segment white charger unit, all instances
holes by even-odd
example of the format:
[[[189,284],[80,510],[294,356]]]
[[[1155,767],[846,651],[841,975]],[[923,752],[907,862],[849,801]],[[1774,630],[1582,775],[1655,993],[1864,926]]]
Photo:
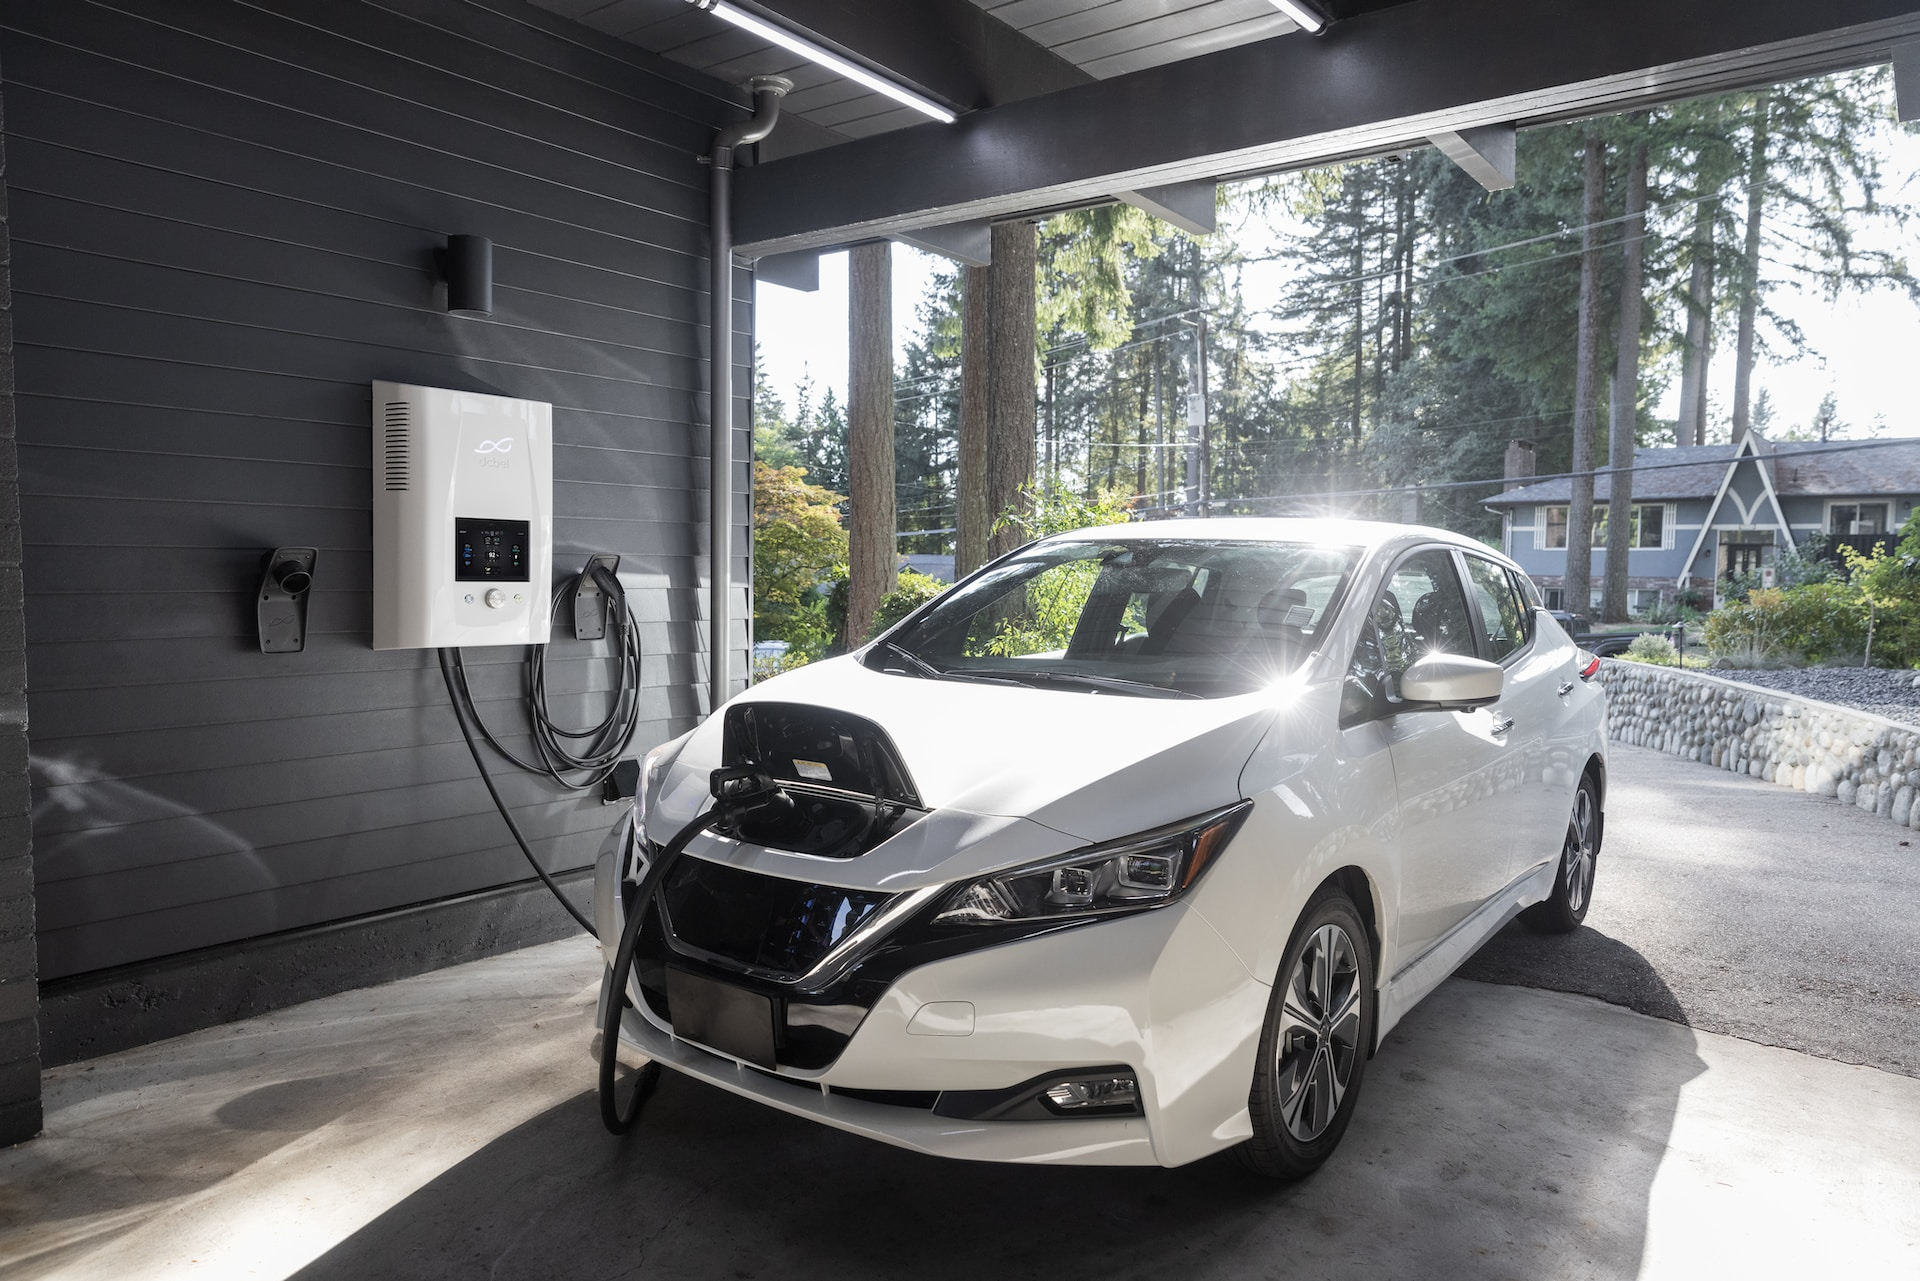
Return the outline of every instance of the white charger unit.
[[[546,403],[376,380],[372,388],[374,583],[373,642],[375,650],[547,643],[551,634],[548,603],[552,558],[552,406]]]

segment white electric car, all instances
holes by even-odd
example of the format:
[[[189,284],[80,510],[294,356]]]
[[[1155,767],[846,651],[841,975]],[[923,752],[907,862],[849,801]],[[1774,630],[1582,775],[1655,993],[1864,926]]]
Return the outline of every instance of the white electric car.
[[[757,686],[645,760],[635,817],[616,830],[597,866],[596,921],[610,965],[629,913],[641,911],[631,972],[602,988],[601,1017],[622,985],[621,1043],[662,1065],[782,1110],[924,1153],[997,1161],[1176,1166],[1231,1147],[1257,1172],[1297,1178],[1327,1159],[1352,1115],[1368,1058],[1402,1015],[1517,913],[1550,931],[1576,928],[1591,898],[1606,776],[1605,699],[1586,656],[1547,614],[1522,571],[1480,544],[1433,528],[1278,518],[1133,524],[1044,538],[984,568],[854,655],[811,665]],[[758,771],[780,787],[779,803],[687,843],[647,905],[633,902],[643,868],[710,804],[710,778],[720,769]]]

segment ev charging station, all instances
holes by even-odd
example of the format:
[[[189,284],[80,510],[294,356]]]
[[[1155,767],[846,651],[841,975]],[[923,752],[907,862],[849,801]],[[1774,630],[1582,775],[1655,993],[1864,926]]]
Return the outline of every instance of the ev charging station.
[[[552,561],[552,406],[547,403],[376,380],[373,384],[373,518],[374,580],[373,647],[377,650],[548,643],[550,634],[549,583]]]

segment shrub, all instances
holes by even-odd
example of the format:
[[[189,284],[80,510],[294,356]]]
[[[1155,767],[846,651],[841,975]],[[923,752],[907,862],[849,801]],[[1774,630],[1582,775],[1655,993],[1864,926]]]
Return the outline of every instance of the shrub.
[[[751,663],[750,682],[756,684],[811,662],[812,655],[800,648],[791,648],[784,653],[754,658]]]
[[[1634,638],[1625,653],[1625,657],[1631,661],[1675,665],[1678,660],[1678,650],[1665,636],[1655,633],[1642,633]]]
[[[899,571],[896,589],[883,596],[877,605],[872,634],[876,636],[886,631],[922,605],[943,593],[949,585],[936,578],[910,570]]]
[[[1867,617],[1852,586],[1844,582],[1826,581],[1789,588],[1751,589],[1745,602],[1726,605],[1708,617],[1704,637],[1710,656],[1725,657],[1739,665],[1770,666],[1858,661],[1866,648]]]

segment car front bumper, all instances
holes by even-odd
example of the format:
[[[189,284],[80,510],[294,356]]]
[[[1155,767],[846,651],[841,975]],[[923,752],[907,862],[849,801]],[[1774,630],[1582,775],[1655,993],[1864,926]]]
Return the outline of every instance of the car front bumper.
[[[1188,903],[949,957],[906,972],[875,1002],[836,1060],[823,1070],[761,1069],[674,1036],[672,1028],[641,1001],[623,1013],[621,1042],[667,1067],[789,1113],[933,1156],[1008,1162],[1102,1165],[1181,1165],[1232,1145],[1252,1134],[1246,1104],[1270,989],[1255,980],[1217,931]],[[852,1097],[840,1091],[936,1093],[1006,1089],[1045,1075],[1113,1065],[1126,1065],[1138,1079],[1143,1116],[979,1121],[938,1115],[929,1107]],[[602,865],[603,936],[618,938],[611,867]],[[915,1018],[934,1005],[939,1016]]]

